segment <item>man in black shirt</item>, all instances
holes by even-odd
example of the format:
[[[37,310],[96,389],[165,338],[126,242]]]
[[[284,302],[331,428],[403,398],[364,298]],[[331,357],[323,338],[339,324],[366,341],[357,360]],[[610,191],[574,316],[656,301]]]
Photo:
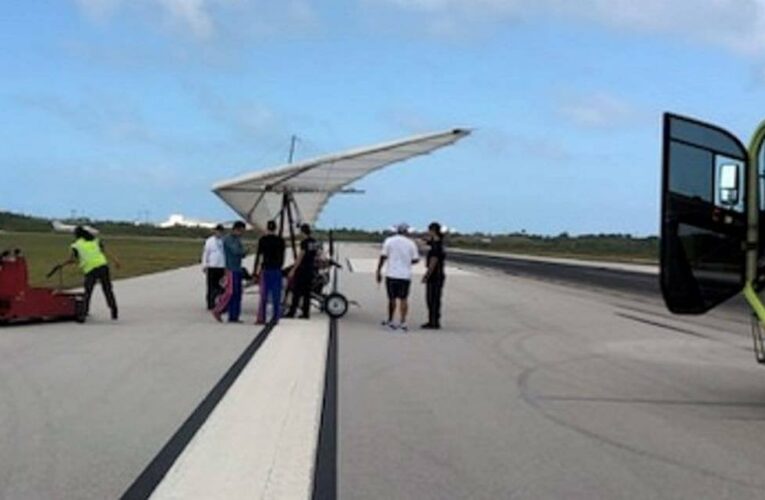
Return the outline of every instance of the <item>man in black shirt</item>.
[[[271,298],[273,312],[272,321],[277,322],[281,315],[282,283],[282,268],[284,263],[285,247],[285,242],[280,236],[276,235],[276,222],[272,220],[267,222],[267,234],[260,238],[256,256],[254,274],[260,285],[260,298],[256,324],[265,324],[268,298]]]
[[[319,249],[319,243],[311,235],[311,227],[307,224],[302,224],[300,230],[304,237],[300,244],[300,254],[291,271],[290,272],[289,279],[292,284],[292,303],[289,311],[285,317],[294,317],[297,311],[299,305],[301,305],[302,312],[300,317],[306,319],[310,318],[310,306],[311,294],[315,270],[315,263]]]
[[[444,265],[445,259],[445,252],[443,246],[443,238],[441,226],[438,222],[434,222],[429,225],[429,237],[427,243],[430,247],[427,254],[426,263],[427,269],[422,281],[426,286],[426,298],[429,315],[428,322],[421,326],[425,329],[440,329],[441,301],[445,277]]]

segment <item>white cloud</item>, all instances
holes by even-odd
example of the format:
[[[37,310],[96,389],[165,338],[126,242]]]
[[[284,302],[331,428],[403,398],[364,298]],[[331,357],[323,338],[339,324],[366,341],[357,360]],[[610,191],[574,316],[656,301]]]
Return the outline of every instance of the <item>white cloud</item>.
[[[299,30],[313,30],[318,24],[318,16],[308,0],[291,0],[279,3],[273,3],[266,0],[74,0],[80,11],[88,17],[100,21],[104,21],[124,15],[138,14],[151,23],[159,23],[169,25],[173,30],[184,33],[197,40],[206,41],[224,33],[230,35],[230,31],[242,31],[248,34],[271,34],[276,31],[289,33]]]
[[[558,114],[575,125],[596,128],[604,128],[622,125],[632,122],[639,114],[633,106],[623,99],[611,94],[603,92],[596,92],[589,94],[570,95],[560,99],[557,108]]]
[[[103,19],[112,15],[119,6],[122,0],[76,0],[76,2],[79,7],[85,14],[94,19]]]
[[[200,109],[213,120],[226,128],[237,140],[255,142],[276,137],[287,137],[286,127],[281,116],[268,107],[259,102],[222,96],[203,86],[188,84],[188,89],[195,97]]]
[[[167,22],[200,39],[209,38],[215,31],[215,23],[210,9],[213,3],[225,3],[226,0],[92,0],[75,0],[77,5],[84,14],[93,19],[102,21],[115,16],[122,11],[128,9],[145,9],[151,17],[156,17],[157,10],[161,12]]]
[[[214,22],[209,9],[209,1],[203,0],[156,0],[159,4],[174,22],[186,27],[197,37],[201,39],[209,38],[214,33]]]
[[[111,144],[135,146],[147,146],[160,151],[180,151],[189,149],[189,145],[174,138],[151,125],[139,107],[122,97],[90,91],[86,98],[65,98],[51,94],[23,94],[15,97],[15,103],[26,110],[40,112],[61,122],[71,129],[80,132],[91,140],[102,144],[106,142]]]
[[[579,0],[575,2],[568,0],[361,0],[367,4],[386,5],[427,15],[431,33],[443,25],[456,25],[469,28],[471,24],[475,27],[475,21],[503,21],[534,17],[572,18],[582,21],[594,22],[612,28],[625,31],[659,33],[696,41],[714,44],[742,53],[758,54],[765,52],[765,0],[641,0]]]

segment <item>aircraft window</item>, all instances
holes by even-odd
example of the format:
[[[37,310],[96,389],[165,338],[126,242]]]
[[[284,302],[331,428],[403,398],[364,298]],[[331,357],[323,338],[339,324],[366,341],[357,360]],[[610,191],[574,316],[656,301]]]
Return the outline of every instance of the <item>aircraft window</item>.
[[[704,148],[709,149],[737,158],[741,158],[742,152],[737,144],[733,141],[725,134],[713,128],[705,127],[694,123],[681,120],[673,120],[671,126],[671,135],[673,139],[697,145]]]
[[[713,181],[711,173],[714,169],[715,155],[709,151],[673,141],[670,147],[670,160],[672,167],[669,182],[671,191],[680,194],[693,198],[695,197],[711,203],[713,199]]]
[[[663,172],[664,178],[662,193],[661,284],[662,293],[669,309],[674,312],[700,314],[740,292],[745,278],[745,245],[747,227],[745,213],[748,156],[746,150],[734,136],[714,126],[672,115],[665,115]]]

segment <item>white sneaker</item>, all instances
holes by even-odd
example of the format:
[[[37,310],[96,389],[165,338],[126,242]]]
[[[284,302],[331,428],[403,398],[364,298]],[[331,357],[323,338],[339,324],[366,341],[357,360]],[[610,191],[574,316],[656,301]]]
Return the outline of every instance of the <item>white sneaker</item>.
[[[405,323],[401,323],[398,327],[398,328],[403,331],[401,332],[408,333],[409,329],[407,324]]]
[[[384,320],[381,322],[381,326],[391,330],[395,330],[398,328],[397,327],[394,322],[388,321],[389,320]]]

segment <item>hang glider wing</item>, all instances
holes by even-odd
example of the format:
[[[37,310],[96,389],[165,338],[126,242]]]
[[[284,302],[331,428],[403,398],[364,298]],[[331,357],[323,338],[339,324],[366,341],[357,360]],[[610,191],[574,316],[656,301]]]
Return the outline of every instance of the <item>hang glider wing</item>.
[[[447,131],[412,137],[406,139],[312,159],[268,170],[251,173],[238,178],[221,182],[213,186],[213,191],[245,220],[258,227],[262,228],[268,220],[275,219],[284,205],[285,194],[289,195],[298,212],[296,216],[299,221],[314,224],[329,199],[337,193],[347,192],[346,188],[354,182],[373,172],[389,165],[432,152],[442,147],[452,144],[471,133],[469,129],[456,129]]]

